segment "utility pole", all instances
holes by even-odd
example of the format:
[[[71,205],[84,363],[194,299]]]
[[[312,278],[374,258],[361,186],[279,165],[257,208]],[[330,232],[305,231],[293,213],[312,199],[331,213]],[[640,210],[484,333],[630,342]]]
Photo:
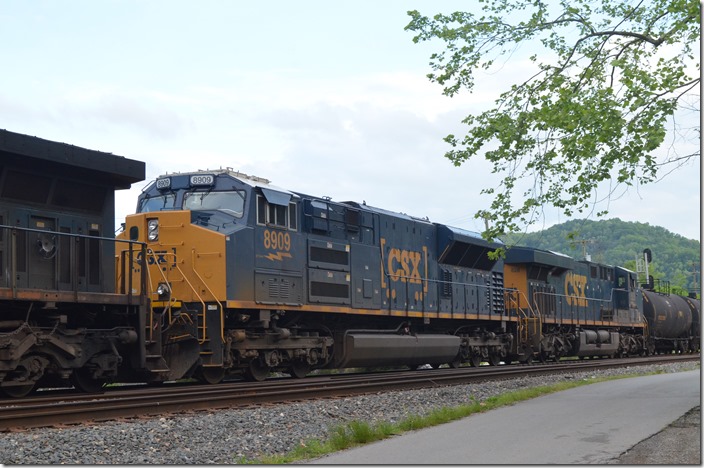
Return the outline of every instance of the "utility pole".
[[[594,244],[596,240],[592,239],[577,239],[570,242],[574,245],[575,244],[581,244],[582,248],[582,254],[583,252],[582,258],[586,260],[591,261],[591,256],[587,254],[587,250],[586,248],[587,244]]]
[[[699,271],[700,263],[701,262],[694,262],[694,261],[689,264],[692,268],[692,272],[689,274],[691,274],[693,278],[692,283],[692,288],[695,292],[699,291],[699,285],[697,279],[699,273],[700,275],[700,269]]]

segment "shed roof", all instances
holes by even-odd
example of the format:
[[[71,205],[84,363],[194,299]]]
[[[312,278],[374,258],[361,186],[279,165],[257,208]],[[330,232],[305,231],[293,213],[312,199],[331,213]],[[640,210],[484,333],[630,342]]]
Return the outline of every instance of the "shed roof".
[[[144,180],[145,176],[145,163],[109,153],[87,149],[72,145],[53,141],[0,129],[0,161],[6,164],[29,169],[36,168],[38,164],[46,171],[61,171],[72,170],[75,176],[89,179],[94,182],[114,188],[129,188],[132,183]]]

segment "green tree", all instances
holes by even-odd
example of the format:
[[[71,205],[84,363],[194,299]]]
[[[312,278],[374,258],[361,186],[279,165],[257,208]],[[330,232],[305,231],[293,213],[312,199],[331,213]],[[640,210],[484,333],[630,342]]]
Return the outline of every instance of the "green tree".
[[[539,219],[543,205],[552,205],[568,216],[593,210],[598,200],[596,190],[603,181],[610,188],[606,200],[618,186],[642,185],[657,179],[663,166],[674,167],[698,156],[698,126],[684,138],[697,141],[691,154],[679,154],[672,148],[663,156],[655,151],[663,145],[668,130],[681,130],[675,118],[677,109],[692,108],[698,112],[699,67],[700,3],[694,0],[565,0],[546,2],[538,0],[480,0],[482,16],[463,11],[429,18],[416,11],[408,11],[412,21],[405,28],[415,33],[414,42],[443,40],[447,49],[431,55],[429,79],[443,86],[445,95],[452,97],[463,89],[473,91],[476,71],[502,68],[519,47],[531,47],[535,73],[502,92],[492,109],[466,116],[467,134],[461,137],[451,134],[444,138],[452,147],[445,155],[457,166],[480,154],[492,164],[493,172],[501,176],[500,186],[483,188],[482,192],[494,197],[489,209],[479,211],[475,216],[491,222],[484,236],[490,240],[510,232],[519,232]]]

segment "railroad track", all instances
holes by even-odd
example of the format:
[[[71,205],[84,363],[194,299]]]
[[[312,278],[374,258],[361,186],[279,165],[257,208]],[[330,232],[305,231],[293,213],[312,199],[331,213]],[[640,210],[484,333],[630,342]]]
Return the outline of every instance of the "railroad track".
[[[20,430],[40,427],[57,426],[180,413],[315,399],[347,396],[393,390],[404,390],[435,386],[452,385],[551,373],[561,373],[631,366],[699,360],[701,355],[664,355],[633,359],[607,359],[576,361],[564,361],[552,364],[443,369],[356,374],[340,374],[310,377],[303,379],[277,378],[258,383],[228,382],[215,385],[165,385],[158,387],[134,386],[115,387],[101,394],[68,394],[64,391],[41,392],[35,396],[21,400],[0,400],[0,431]]]

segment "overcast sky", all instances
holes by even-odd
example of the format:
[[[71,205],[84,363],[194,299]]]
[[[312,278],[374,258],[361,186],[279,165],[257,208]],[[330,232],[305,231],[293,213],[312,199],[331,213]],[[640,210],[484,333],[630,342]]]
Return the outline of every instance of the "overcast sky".
[[[474,2],[445,0],[263,1],[228,1],[0,0],[0,128],[146,161],[148,180],[120,193],[117,202],[118,223],[134,209],[139,190],[162,173],[228,167],[268,179],[280,187],[344,201],[352,200],[476,231],[484,228],[472,215],[490,202],[478,192],[492,182],[489,165],[479,158],[457,168],[442,156],[448,147],[442,140],[447,133],[462,133],[460,121],[468,112],[486,109],[501,90],[525,75],[520,54],[491,75],[478,74],[478,92],[449,98],[442,95],[440,86],[427,81],[429,55],[442,44],[413,44],[406,11],[416,9],[427,15],[476,7]],[[655,184],[631,190],[609,205],[610,217],[649,223],[693,239],[700,240],[700,168],[699,159]],[[549,211],[543,228],[568,219]]]

